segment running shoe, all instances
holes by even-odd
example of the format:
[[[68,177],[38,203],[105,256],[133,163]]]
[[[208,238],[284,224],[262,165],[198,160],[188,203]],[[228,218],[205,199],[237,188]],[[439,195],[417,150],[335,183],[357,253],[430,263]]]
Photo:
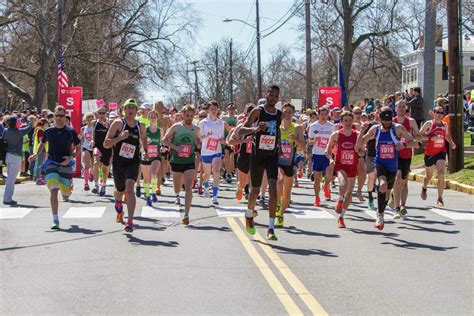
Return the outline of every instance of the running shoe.
[[[171,172],[167,172],[166,175],[166,179],[170,179],[171,177]]]
[[[227,174],[226,178],[226,182],[229,184],[233,183],[232,182],[232,175],[231,174]]]
[[[58,230],[60,229],[59,225],[59,221],[53,221],[53,223],[51,227],[52,230]]]
[[[90,173],[89,176],[89,182],[93,182],[94,178],[92,173]]]
[[[278,239],[275,234],[274,229],[268,229],[267,234],[267,240],[275,241],[279,240]]]
[[[152,201],[153,203],[157,203],[158,201],[157,195],[156,194],[152,194],[151,197],[152,197]]]
[[[257,217],[258,217],[258,212],[255,210],[253,210],[252,214],[254,218]]]
[[[247,217],[246,215],[245,219],[246,223],[246,230],[249,235],[255,235],[256,231],[256,229],[254,225],[254,218],[252,217]]]
[[[36,181],[36,185],[46,185],[46,183],[45,179],[41,178]]]
[[[266,207],[265,197],[263,196],[262,196],[259,201],[259,205],[263,208],[265,209]]]
[[[118,223],[122,223],[123,221],[123,212],[119,212],[121,213],[117,213],[116,216],[116,222]]]
[[[400,214],[403,216],[406,216],[407,214],[407,210],[405,206],[402,206],[400,210]]]
[[[115,206],[115,211],[118,213],[122,213],[123,211],[123,205],[122,201],[116,200],[115,199],[114,208]]]
[[[18,204],[17,201],[13,200],[12,200],[8,202],[4,201],[3,204],[7,205],[11,205],[13,206]]]
[[[321,202],[320,198],[321,197],[317,196],[315,198],[314,206],[320,206]]]
[[[147,197],[146,200],[146,206],[150,206],[151,207],[152,206],[152,202],[151,197]]]
[[[331,192],[329,186],[330,185],[325,185],[323,186],[324,196],[327,201],[330,200],[331,196]]]
[[[178,195],[175,200],[175,204],[177,205],[181,205],[180,197]]]
[[[427,188],[422,187],[421,196],[422,200],[426,200],[427,198]]]
[[[438,196],[437,202],[437,206],[444,207],[444,203],[443,198],[439,197]]]
[[[311,173],[310,178],[311,181],[314,182],[314,173]]]
[[[161,195],[161,190],[162,189],[158,188],[155,190],[156,195],[159,196]]]
[[[343,205],[343,201],[339,200],[338,201],[336,206],[336,210],[335,210],[337,214],[341,214],[342,213]]]
[[[126,232],[131,233],[133,232],[133,222],[129,221],[127,221],[127,222],[124,229]]]
[[[284,216],[280,214],[280,215],[277,216],[275,225],[280,228],[284,227]]]
[[[204,191],[204,196],[205,198],[209,198],[210,197],[209,188],[205,188]]]
[[[301,178],[303,177],[303,173],[302,169],[299,169],[298,174],[298,178],[302,179]]]
[[[84,191],[89,191],[90,189],[89,185],[87,184],[85,184],[84,187]]]
[[[138,184],[136,187],[136,197],[138,197],[138,199],[141,195],[141,188]]]
[[[294,184],[294,185],[297,189],[299,186],[299,182],[296,180]]]
[[[236,195],[235,196],[237,201],[240,201],[242,199],[243,195],[243,191],[239,186],[236,191]]]
[[[106,192],[106,186],[104,185],[102,185],[100,189],[99,195],[102,196],[104,196]]]
[[[218,196],[213,196],[212,199],[212,204],[216,205],[220,205],[219,204],[217,197]]]
[[[393,213],[393,219],[400,219],[401,217],[401,213],[400,208],[396,208],[394,212]]]
[[[368,209],[372,211],[376,210],[375,209],[374,203],[373,199],[371,202],[369,199],[368,205]]]
[[[91,192],[94,194],[98,194],[99,190],[98,186],[94,186],[94,187]]]
[[[198,188],[198,193],[201,197],[203,195],[204,191],[203,192],[203,188],[204,187],[200,186]]]
[[[338,222],[338,227],[341,228],[346,228],[344,220],[345,219],[341,216],[339,216],[338,219],[337,224]]]
[[[357,191],[357,195],[356,193],[358,199],[359,199],[360,202],[364,202],[365,200],[364,195],[363,197],[362,191]]]
[[[183,225],[189,225],[189,215],[184,215],[184,216],[181,222]]]
[[[377,217],[374,227],[378,229],[379,230],[383,230],[384,228],[384,221],[383,214],[377,214]]]

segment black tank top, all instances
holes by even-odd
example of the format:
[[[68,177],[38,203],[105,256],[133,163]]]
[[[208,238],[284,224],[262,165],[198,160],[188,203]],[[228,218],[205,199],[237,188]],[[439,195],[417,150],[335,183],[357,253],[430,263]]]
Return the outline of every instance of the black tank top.
[[[369,140],[366,145],[367,152],[367,156],[372,157],[376,157],[376,142],[375,138],[370,140]],[[367,130],[363,133],[365,134],[369,131],[372,126],[377,125],[377,123],[378,122],[373,121],[369,122]]]
[[[114,136],[117,137],[123,130],[128,130],[129,134],[128,138],[117,143],[114,147],[113,153],[114,155],[114,162],[121,162],[128,163],[132,161],[139,162],[140,146],[140,124],[137,120],[135,127],[131,127],[127,124],[125,120],[122,120],[123,128]]]
[[[94,127],[94,146],[102,148],[103,146],[104,141],[106,137],[107,131],[108,133],[108,128],[98,121],[97,121]]]
[[[266,111],[264,105],[259,106],[260,111],[259,113],[259,117],[256,123],[257,125],[261,122],[267,123],[267,129],[256,133],[254,139],[253,151],[254,155],[272,155],[270,156],[278,155],[279,151],[280,139],[280,129],[282,112],[276,108],[276,113],[270,113]]]

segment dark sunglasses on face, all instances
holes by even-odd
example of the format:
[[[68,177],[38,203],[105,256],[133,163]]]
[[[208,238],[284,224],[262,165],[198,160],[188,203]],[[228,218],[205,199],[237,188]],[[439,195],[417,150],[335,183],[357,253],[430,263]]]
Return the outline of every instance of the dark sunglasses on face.
[[[361,115],[363,113],[361,112],[353,112],[353,114],[357,115]]]
[[[55,114],[55,117],[63,118],[66,116],[63,114]]]
[[[444,114],[444,111],[435,111],[436,114]]]
[[[99,115],[105,115],[107,113],[105,112],[98,112]]]

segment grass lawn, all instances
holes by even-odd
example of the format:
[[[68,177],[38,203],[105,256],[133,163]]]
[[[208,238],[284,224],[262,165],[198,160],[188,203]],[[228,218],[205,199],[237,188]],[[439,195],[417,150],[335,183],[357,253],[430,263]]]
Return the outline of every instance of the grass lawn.
[[[474,156],[469,157],[464,157],[464,169],[458,172],[450,174],[446,173],[446,179],[452,180],[461,183],[469,185],[474,186]],[[424,167],[424,155],[421,154],[413,156],[412,160],[411,169],[422,168]],[[436,178],[436,171],[435,176]],[[424,175],[424,170],[423,173]]]

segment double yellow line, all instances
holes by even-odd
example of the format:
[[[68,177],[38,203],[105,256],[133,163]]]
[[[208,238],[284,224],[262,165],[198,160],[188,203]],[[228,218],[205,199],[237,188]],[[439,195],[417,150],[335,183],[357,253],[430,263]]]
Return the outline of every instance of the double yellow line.
[[[234,218],[227,218],[229,225],[237,236],[247,252],[258,268],[274,292],[290,315],[303,315],[303,313],[291,296],[290,296],[276,276],[246,235],[242,228]],[[261,248],[266,255],[283,276],[295,292],[306,305],[313,315],[329,315],[304,285],[281,259],[272,248],[262,237],[257,231],[253,238],[258,241]],[[245,225],[243,218],[241,218],[241,222]]]

